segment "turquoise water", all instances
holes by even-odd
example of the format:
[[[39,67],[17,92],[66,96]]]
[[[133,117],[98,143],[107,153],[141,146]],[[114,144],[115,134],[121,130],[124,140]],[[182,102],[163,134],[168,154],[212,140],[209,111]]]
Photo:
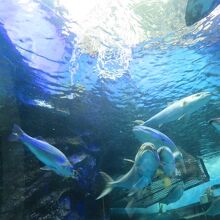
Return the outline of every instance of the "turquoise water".
[[[210,14],[191,26],[186,26],[185,20],[186,0],[143,1],[139,0],[129,1],[50,1],[11,0],[0,3],[0,91],[1,173],[1,219],[109,219],[109,210],[112,206],[111,199],[107,197],[103,208],[103,201],[95,201],[103,186],[99,171],[104,171],[115,177],[122,175],[129,169],[129,164],[123,161],[124,158],[134,158],[140,145],[132,132],[135,120],[146,120],[162,110],[170,103],[198,92],[206,91],[212,94],[210,102],[191,115],[188,120],[176,120],[161,127],[160,131],[169,136],[175,144],[189,154],[203,159],[209,172],[210,178],[218,182],[218,165],[220,133],[207,122],[212,118],[219,117],[220,103],[220,78],[219,49],[220,9],[217,1]],[[24,146],[8,142],[7,137],[10,133],[14,123],[19,124],[25,132],[34,137],[40,136],[63,151],[67,156],[87,154],[87,158],[81,166],[82,176],[79,183],[66,180],[50,172],[44,172],[39,169],[42,165]],[[186,196],[170,207],[177,207],[194,202]]]

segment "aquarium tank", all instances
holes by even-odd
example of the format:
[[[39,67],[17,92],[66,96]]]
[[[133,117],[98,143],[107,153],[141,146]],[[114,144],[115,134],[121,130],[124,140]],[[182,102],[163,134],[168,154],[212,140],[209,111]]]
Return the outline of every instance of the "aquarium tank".
[[[220,219],[220,20],[220,0],[0,0],[0,220],[137,220]]]

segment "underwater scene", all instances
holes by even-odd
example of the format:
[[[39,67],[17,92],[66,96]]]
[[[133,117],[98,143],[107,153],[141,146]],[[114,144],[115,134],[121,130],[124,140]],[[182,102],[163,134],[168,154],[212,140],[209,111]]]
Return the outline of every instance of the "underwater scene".
[[[220,0],[33,0],[0,0],[0,7],[0,220],[132,220],[220,219]]]

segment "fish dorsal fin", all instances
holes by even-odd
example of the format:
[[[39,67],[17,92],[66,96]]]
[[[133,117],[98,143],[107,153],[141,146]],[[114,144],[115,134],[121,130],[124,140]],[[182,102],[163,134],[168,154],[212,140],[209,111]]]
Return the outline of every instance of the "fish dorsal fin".
[[[46,142],[46,141],[42,136],[38,136],[37,138],[36,136],[36,139]]]
[[[134,161],[130,159],[124,158],[123,160],[127,162],[134,163],[132,164],[136,163]]]
[[[186,106],[187,102],[188,101],[184,101],[181,103],[182,107]]]
[[[137,125],[143,125],[144,123],[144,121],[142,120],[134,120],[136,121],[132,121]]]
[[[42,167],[40,169],[44,171],[51,171],[52,169],[47,166]]]

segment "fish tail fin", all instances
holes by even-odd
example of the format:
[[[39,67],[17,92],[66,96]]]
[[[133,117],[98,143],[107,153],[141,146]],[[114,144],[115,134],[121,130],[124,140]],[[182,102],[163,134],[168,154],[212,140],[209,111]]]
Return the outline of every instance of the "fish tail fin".
[[[14,124],[13,126],[12,133],[9,135],[8,140],[11,141],[18,141],[21,135],[25,133],[23,131],[18,125]]]
[[[96,199],[97,200],[105,196],[111,192],[113,188],[113,181],[114,181],[109,175],[104,172],[100,172],[101,175],[104,179],[106,183],[106,184],[105,188],[102,192]]]

